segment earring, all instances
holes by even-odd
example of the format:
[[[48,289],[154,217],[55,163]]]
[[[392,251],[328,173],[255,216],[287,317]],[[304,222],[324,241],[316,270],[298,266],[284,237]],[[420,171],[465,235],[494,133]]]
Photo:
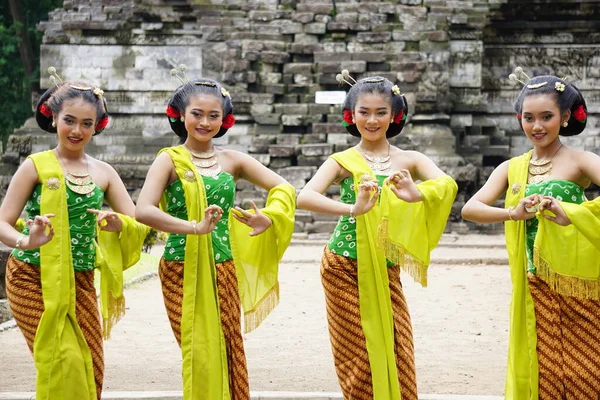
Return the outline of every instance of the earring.
[[[182,115],[180,118],[181,123],[182,122],[184,122],[184,118]]]
[[[51,126],[52,124],[52,127],[56,128],[56,122],[57,121],[53,120]]]
[[[568,126],[568,122],[566,121],[565,120],[562,124],[562,126],[566,128]]]

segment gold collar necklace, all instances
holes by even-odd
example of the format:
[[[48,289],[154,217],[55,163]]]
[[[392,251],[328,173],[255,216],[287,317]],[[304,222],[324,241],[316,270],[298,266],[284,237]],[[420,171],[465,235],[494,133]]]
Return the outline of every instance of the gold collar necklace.
[[[559,147],[555,152],[550,158],[542,158],[534,160],[532,158],[529,163],[528,170],[530,176],[527,183],[537,183],[545,181],[550,173],[553,167],[552,160],[561,149],[563,146],[562,142]]]

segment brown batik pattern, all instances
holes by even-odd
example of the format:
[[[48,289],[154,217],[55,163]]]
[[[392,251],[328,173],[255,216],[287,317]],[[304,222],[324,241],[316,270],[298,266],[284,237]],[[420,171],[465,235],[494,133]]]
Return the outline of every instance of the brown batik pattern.
[[[321,264],[321,276],[325,293],[328,324],[335,366],[341,388],[345,399],[354,400],[373,399],[372,379],[365,338],[360,317],[357,272],[357,261],[349,258],[337,255],[325,248]],[[410,317],[399,276],[399,266],[388,267],[394,327],[394,349],[402,400],[414,400],[418,399],[414,355],[413,337]]]
[[[17,325],[23,334],[30,350],[33,354],[33,345],[36,333],[44,308],[39,267],[31,264],[20,261],[11,256],[7,261],[6,282],[6,290],[9,304]],[[82,272],[75,271],[76,298],[76,319],[91,352],[97,396],[100,400],[102,390],[104,371],[104,355],[103,350],[102,327],[94,282],[94,270]]]
[[[216,264],[218,293],[220,308],[221,325],[225,339],[227,356],[230,392],[232,400],[250,400],[250,394],[247,367],[241,327],[241,306],[235,264],[231,260]],[[162,286],[163,296],[168,317],[177,342],[181,346],[181,323],[183,296],[183,278],[184,262],[178,261],[168,261],[161,259],[159,266],[159,274]]]
[[[536,322],[538,363],[539,367],[539,400],[600,400],[600,302],[559,295],[550,289],[546,283],[529,272],[528,277],[530,289],[534,303]]]

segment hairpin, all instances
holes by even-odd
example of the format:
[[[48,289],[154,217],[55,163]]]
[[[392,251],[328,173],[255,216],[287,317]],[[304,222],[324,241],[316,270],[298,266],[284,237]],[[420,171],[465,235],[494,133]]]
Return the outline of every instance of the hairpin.
[[[555,90],[559,91],[560,92],[564,92],[564,91],[566,87],[564,83],[560,82],[556,82],[555,85]]]
[[[361,82],[368,83],[376,83],[383,82],[385,79],[382,77],[366,77],[368,78],[361,79],[360,83]]]
[[[181,71],[181,75],[179,75],[179,71],[175,68],[171,69],[170,72],[171,76],[178,78],[182,84],[185,84],[190,82],[190,81],[185,72],[187,70],[187,66],[185,64],[181,64],[180,63],[179,68]]]
[[[55,86],[59,86],[64,83],[63,82],[59,75],[57,74],[56,69],[55,67],[51,66],[47,70],[50,75],[50,80]]]
[[[400,91],[399,87],[396,85],[394,85],[391,90],[394,95],[400,95],[401,92]]]
[[[356,82],[356,80],[350,76],[349,72],[347,69],[343,69],[341,73],[336,75],[336,80],[341,84],[345,83],[352,87]]]

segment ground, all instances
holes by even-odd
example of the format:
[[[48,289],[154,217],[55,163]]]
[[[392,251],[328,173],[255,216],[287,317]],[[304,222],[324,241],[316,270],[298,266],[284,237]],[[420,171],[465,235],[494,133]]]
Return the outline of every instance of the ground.
[[[445,236],[440,247],[434,252],[429,273],[429,286],[423,289],[403,273],[402,279],[413,322],[419,393],[431,393],[487,395],[503,395],[508,339],[508,308],[510,297],[510,280],[502,237],[476,236],[461,237]],[[323,247],[322,243],[307,241],[289,247],[280,268],[281,303],[259,328],[244,337],[252,391],[339,392],[330,349],[318,263]],[[171,332],[162,301],[159,280],[155,277],[126,288],[127,315],[114,329],[110,340],[105,343],[106,362],[105,391],[181,390],[180,352]],[[34,391],[35,371],[31,356],[19,329],[10,329],[0,333],[0,393]]]

